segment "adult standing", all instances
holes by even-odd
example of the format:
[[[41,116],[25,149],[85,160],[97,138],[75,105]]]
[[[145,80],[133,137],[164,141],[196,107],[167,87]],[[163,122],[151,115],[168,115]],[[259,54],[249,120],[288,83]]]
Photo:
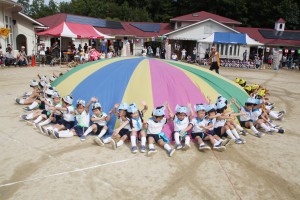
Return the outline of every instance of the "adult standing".
[[[186,56],[186,52],[188,52],[183,48],[181,52],[182,53],[181,58],[181,60],[185,60]]]
[[[55,41],[52,47],[52,53],[55,58],[59,58],[60,56],[60,52],[59,54],[60,50],[60,49],[57,41]]]
[[[160,50],[159,46],[157,47],[156,48],[156,57],[159,57],[160,55]]]
[[[87,43],[86,42],[84,46],[83,49],[84,47],[84,52],[87,53],[88,47]]]
[[[196,55],[197,51],[195,46],[192,53],[192,55],[191,60],[192,58],[192,63],[196,62]]]
[[[245,50],[243,54],[243,60],[244,62],[247,61],[247,50]]]
[[[165,56],[166,52],[165,48],[162,48],[161,55],[161,59],[165,59]]]
[[[214,70],[219,74],[220,59],[219,54],[216,50],[216,47],[213,46],[211,49],[211,54],[209,59],[211,64],[210,69],[211,71]]]

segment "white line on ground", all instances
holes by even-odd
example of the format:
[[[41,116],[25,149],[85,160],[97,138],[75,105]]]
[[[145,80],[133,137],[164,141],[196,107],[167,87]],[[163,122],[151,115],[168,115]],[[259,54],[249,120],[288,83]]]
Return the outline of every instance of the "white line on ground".
[[[101,167],[109,165],[121,163],[133,160],[137,158],[138,157],[134,157],[134,158],[127,159],[116,161],[111,162],[97,165],[89,167],[79,169],[68,171],[63,172],[54,174],[52,174],[45,176],[35,178],[31,179],[24,180],[8,183],[0,185],[0,188],[3,187],[11,186],[17,184],[28,182],[30,182],[47,178],[57,176],[63,175],[71,173],[79,172],[84,171]]]

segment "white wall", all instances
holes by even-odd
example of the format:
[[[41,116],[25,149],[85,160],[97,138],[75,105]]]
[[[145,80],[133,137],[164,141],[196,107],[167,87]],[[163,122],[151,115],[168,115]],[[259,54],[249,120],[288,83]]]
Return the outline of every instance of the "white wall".
[[[214,22],[210,21],[206,21],[208,22],[201,23],[197,25],[181,30],[178,31],[169,35],[168,36],[169,39],[180,40],[195,40],[197,41],[205,38],[209,36],[214,32],[232,32],[231,30]]]
[[[29,55],[33,55],[31,54],[36,53],[36,49],[35,45],[36,43],[34,26],[32,22],[16,13],[17,14],[13,14],[13,19],[16,20],[16,24],[14,25],[13,36],[14,36],[13,39],[14,49],[15,49],[17,44],[16,41],[16,37],[20,34],[21,34],[25,35],[26,39],[27,47],[27,54]]]

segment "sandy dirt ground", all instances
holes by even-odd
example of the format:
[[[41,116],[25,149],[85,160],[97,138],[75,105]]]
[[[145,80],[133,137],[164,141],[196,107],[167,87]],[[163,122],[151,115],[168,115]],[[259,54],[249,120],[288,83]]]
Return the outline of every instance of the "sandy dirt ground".
[[[132,155],[128,144],[113,152],[110,145],[102,147],[97,146],[92,143],[92,137],[88,137],[85,142],[81,142],[78,137],[67,139],[54,140],[38,132],[24,122],[19,120],[19,115],[23,113],[22,106],[14,104],[14,98],[30,90],[28,83],[37,73],[50,75],[53,71],[58,72],[63,72],[67,69],[56,67],[35,67],[33,68],[8,68],[0,69],[0,92],[1,96],[0,113],[1,126],[0,133],[0,199],[18,199],[22,200],[59,199],[69,200],[78,199],[226,199],[232,200],[237,199],[270,199],[277,200],[300,199],[300,193],[299,118],[300,108],[299,104],[300,94],[300,71],[290,71],[226,69],[221,68],[221,74],[232,80],[237,77],[245,78],[249,83],[263,84],[271,90],[272,101],[276,103],[276,109],[285,109],[287,113],[283,121],[279,122],[286,130],[285,134],[267,135],[260,139],[249,135],[245,137],[247,143],[243,145],[232,144],[225,152],[218,152],[212,151],[204,153],[198,151],[194,144],[188,152],[177,151],[173,158],[169,158],[165,151],[157,147],[158,152],[154,157],[150,158],[140,153]]]

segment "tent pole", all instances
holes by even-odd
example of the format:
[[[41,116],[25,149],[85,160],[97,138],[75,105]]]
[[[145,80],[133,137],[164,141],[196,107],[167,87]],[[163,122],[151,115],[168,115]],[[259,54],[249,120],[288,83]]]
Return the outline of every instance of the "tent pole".
[[[61,36],[60,38],[60,68],[61,66],[61,62],[62,58],[61,53],[61,45],[62,41],[61,40]]]

